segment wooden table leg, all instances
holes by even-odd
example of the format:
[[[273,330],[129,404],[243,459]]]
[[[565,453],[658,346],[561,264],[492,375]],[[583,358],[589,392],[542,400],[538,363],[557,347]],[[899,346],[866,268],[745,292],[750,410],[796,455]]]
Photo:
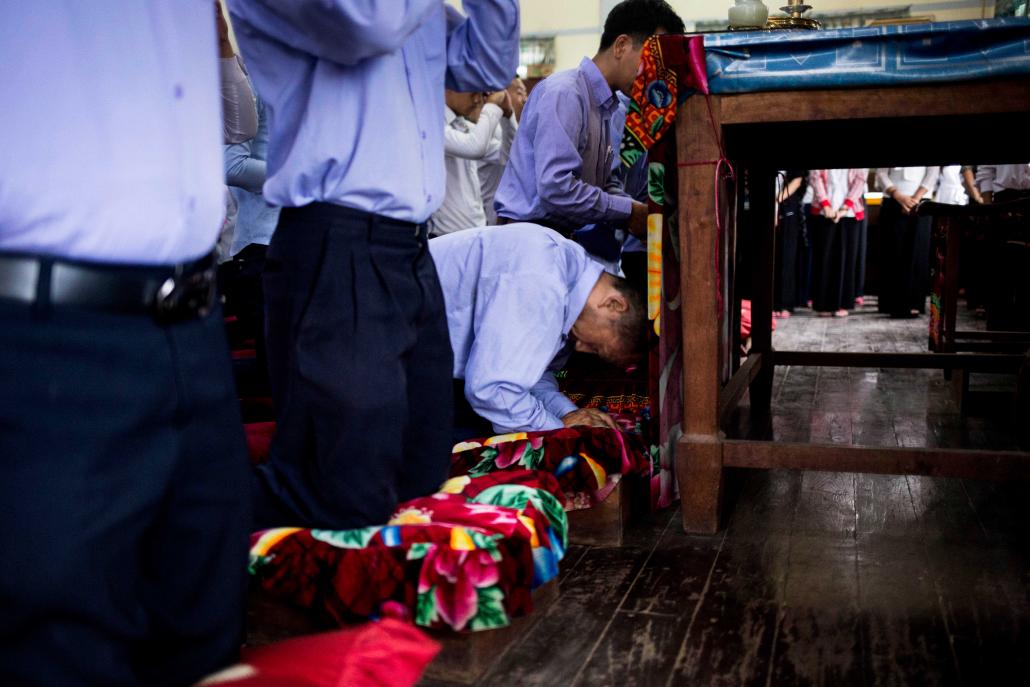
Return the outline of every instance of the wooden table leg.
[[[685,531],[692,534],[716,534],[720,528],[724,472],[722,454],[722,442],[717,438],[683,436],[677,444],[677,477],[681,492],[682,516]]]
[[[716,222],[716,161],[721,157],[720,146],[713,132],[722,131],[719,122],[720,102],[712,96],[710,112],[704,97],[690,97],[680,109],[677,130],[678,157],[681,165],[679,176],[679,233],[682,318],[682,347],[684,380],[683,437],[677,445],[676,472],[682,503],[684,528],[689,532],[712,533],[718,531],[722,478],[721,447],[718,423],[721,331],[720,324],[729,313],[718,292],[719,232]],[[723,229],[732,231],[732,225]]]

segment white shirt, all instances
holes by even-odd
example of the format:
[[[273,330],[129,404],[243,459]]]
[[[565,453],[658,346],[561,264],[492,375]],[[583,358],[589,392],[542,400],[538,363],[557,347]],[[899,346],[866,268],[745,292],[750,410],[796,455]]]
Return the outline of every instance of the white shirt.
[[[896,191],[909,196],[914,195],[919,187],[925,187],[929,193],[935,187],[940,171],[940,167],[892,167],[890,168],[878,168],[876,174],[877,182],[883,192],[894,186]]]
[[[1030,190],[1030,164],[1016,164],[1014,165],[985,165],[977,167],[976,184],[981,192],[996,192],[1004,190]]]
[[[960,205],[964,205],[968,204],[968,197],[963,186],[961,172],[961,165],[942,166],[939,184],[935,197],[935,201],[939,203]]]
[[[511,145],[518,128],[517,120],[514,116],[507,118],[502,118],[499,126],[494,130],[488,156],[477,163],[480,183],[481,196],[487,224],[492,225],[496,224],[497,217],[494,205],[494,197],[510,155]]]
[[[449,107],[445,107],[444,149],[445,155],[446,183],[444,199],[441,207],[432,215],[433,235],[442,235],[465,229],[487,225],[481,194],[477,163],[492,153],[496,155],[496,150],[492,150],[493,134],[503,116],[501,107],[488,102],[482,109],[478,122],[474,124],[453,112]]]

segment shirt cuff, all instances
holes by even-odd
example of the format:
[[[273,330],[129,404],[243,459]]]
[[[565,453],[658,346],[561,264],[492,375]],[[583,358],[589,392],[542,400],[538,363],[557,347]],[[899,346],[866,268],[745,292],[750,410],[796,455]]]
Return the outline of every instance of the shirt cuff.
[[[825,199],[820,202],[821,207],[830,207],[830,201]]]
[[[630,197],[621,195],[609,194],[610,200],[608,212],[606,214],[606,219],[625,219],[630,217],[632,211],[633,201]]]

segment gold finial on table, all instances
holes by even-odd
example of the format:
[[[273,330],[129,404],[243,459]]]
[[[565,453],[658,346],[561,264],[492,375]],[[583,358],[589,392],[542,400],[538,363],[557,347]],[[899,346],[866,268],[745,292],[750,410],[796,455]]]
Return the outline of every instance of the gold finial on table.
[[[780,8],[785,14],[785,16],[769,16],[765,28],[772,29],[817,29],[821,27],[818,21],[810,18],[804,17],[803,14],[813,8],[802,0],[788,0],[788,4]]]

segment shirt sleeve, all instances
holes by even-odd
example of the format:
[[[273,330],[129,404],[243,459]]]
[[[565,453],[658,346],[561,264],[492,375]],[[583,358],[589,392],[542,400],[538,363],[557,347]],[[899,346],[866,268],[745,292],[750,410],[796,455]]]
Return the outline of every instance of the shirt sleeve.
[[[225,146],[224,160],[225,164],[225,183],[230,186],[242,188],[253,193],[262,193],[263,185],[266,179],[267,169],[266,161],[253,157],[250,142],[246,142]]]
[[[549,369],[543,374],[538,382],[532,387],[531,392],[543,405],[546,410],[559,420],[569,413],[574,411],[578,408],[570,399],[559,390],[558,384],[553,372]]]
[[[440,0],[392,0],[385,2],[372,0],[228,0],[233,20],[304,53],[343,65],[355,65],[366,59],[398,50],[410,36],[435,12],[440,10]]]
[[[614,221],[629,218],[633,201],[625,195],[609,193],[598,187],[583,182],[580,177],[583,161],[577,147],[578,134],[585,124],[580,101],[566,93],[547,91],[537,101],[532,116],[536,118],[535,136],[532,144],[535,158],[535,169],[540,199],[549,214],[578,221],[584,224],[604,220]]]
[[[462,15],[452,7],[447,6],[448,22],[446,87],[454,91],[465,92],[504,89],[516,74],[519,61],[520,16],[518,0],[463,0],[462,7],[467,16]],[[392,2],[380,4],[389,5],[394,12]]]
[[[444,148],[446,154],[461,158],[476,160],[483,159],[488,153],[492,136],[502,115],[501,107],[488,102],[483,107],[478,122],[472,123],[469,131],[461,131],[447,124],[444,129]]]
[[[510,151],[518,126],[514,117],[501,117],[500,124],[495,130],[490,140],[486,154],[483,158],[483,162],[502,166],[506,166],[510,157]]]
[[[492,423],[496,432],[558,429],[564,424],[533,391],[541,381],[555,353],[555,344],[562,331],[563,303],[555,275],[540,275],[539,279],[503,275],[479,280],[472,346],[465,367],[465,395],[475,412]]]
[[[940,166],[933,166],[931,167],[927,167],[919,186],[927,189],[927,195],[933,192],[937,184],[940,173]]]
[[[893,186],[889,176],[889,168],[876,168],[876,181],[881,191],[885,192]]]
[[[994,183],[997,173],[997,166],[991,165],[981,165],[976,168],[975,183],[981,193],[990,192],[994,192]]]
[[[813,205],[821,207],[829,207],[830,203],[828,190],[822,174],[822,170],[811,170],[809,176],[809,183],[813,190]]]
[[[223,138],[225,143],[238,143],[251,139],[257,134],[258,118],[254,93],[237,57],[219,58],[220,82],[223,119]]]

